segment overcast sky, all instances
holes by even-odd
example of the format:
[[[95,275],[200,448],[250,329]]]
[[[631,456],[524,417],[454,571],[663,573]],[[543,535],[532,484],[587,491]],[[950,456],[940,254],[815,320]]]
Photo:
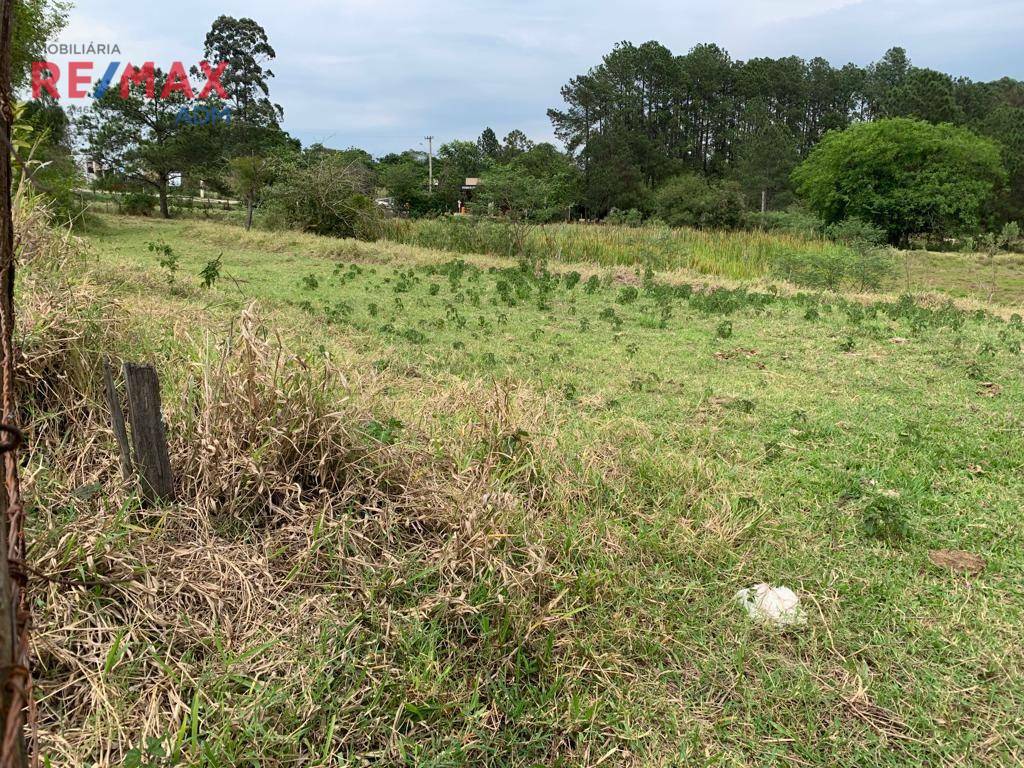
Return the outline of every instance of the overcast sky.
[[[685,0],[569,1],[552,0],[396,2],[392,0],[287,0],[280,2],[185,0],[170,3],[147,0],[78,0],[60,42],[118,44],[122,62],[152,60],[165,68],[175,59],[190,65],[199,59],[205,34],[216,15],[250,16],[264,26],[277,53],[271,95],[284,109],[284,127],[307,144],[317,141],[335,147],[360,146],[378,155],[407,148],[425,148],[424,135],[434,134],[435,146],[453,138],[474,138],[489,124],[500,136],[517,127],[539,141],[552,136],[545,109],[560,105],[559,89],[568,79],[598,63],[617,41],[657,40],[678,54],[701,42],[717,42],[738,59],[795,54],[809,58],[820,54],[835,64],[872,62],[893,45],[905,46],[915,64],[987,81],[1006,75],[1024,80],[1024,2],[1020,0],[904,0],[735,0],[729,3]],[[93,56],[98,71],[110,57]]]

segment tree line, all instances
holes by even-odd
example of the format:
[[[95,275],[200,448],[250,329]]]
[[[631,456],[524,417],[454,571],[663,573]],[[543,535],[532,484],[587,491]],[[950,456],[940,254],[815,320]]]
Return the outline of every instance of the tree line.
[[[837,68],[822,58],[755,58],[744,61],[734,60],[725,49],[713,44],[698,45],[682,56],[653,41],[637,46],[623,41],[588,72],[573,78],[561,89],[565,106],[548,111],[558,137],[578,161],[583,174],[582,205],[589,214],[601,217],[612,208],[654,211],[656,189],[669,178],[687,173],[738,184],[748,205],[760,207],[763,192],[767,208],[781,209],[795,201],[796,189],[792,173],[829,131],[843,130],[854,124],[892,118],[909,118],[929,123],[961,126],[998,143],[1008,179],[991,203],[988,214],[1000,220],[1024,217],[1024,83],[1008,78],[984,83],[914,66],[903,48],[891,48],[880,60],[865,67],[849,64]]]
[[[826,224],[857,217],[876,227],[893,243],[919,232],[937,237],[989,228],[1024,217],[1024,83],[1009,78],[983,83],[914,66],[902,48],[892,48],[875,64],[834,66],[822,58],[755,58],[740,62],[716,44],[701,44],[678,56],[658,42],[616,44],[597,66],[573,78],[560,90],[564,105],[547,111],[562,149],[513,130],[501,138],[489,127],[476,139],[442,143],[433,162],[432,184],[425,151],[411,149],[378,157],[358,148],[303,147],[282,129],[283,110],[270,97],[275,52],[264,29],[253,19],[219,16],[204,39],[203,54],[207,60],[231,62],[223,77],[227,99],[208,98],[203,107],[232,110],[230,123],[181,121],[182,95],[159,98],[167,73],[155,71],[156,98],[147,98],[142,84],[132,84],[126,99],[114,88],[70,116],[45,99],[27,104],[21,118],[38,135],[39,172],[59,194],[79,184],[71,157],[77,151],[102,170],[98,185],[134,192],[139,207],[170,215],[171,181],[180,178],[184,191],[194,192],[201,181],[210,192],[239,197],[247,207],[247,227],[258,208],[265,223],[336,235],[372,237],[381,215],[435,216],[459,210],[544,221],[579,218],[632,222],[655,219],[674,226],[729,227],[750,220],[746,212],[804,205]],[[45,14],[46,0],[21,0],[24,14],[51,21],[19,44],[24,65],[61,20]],[[463,189],[467,177],[481,180],[474,190]]]

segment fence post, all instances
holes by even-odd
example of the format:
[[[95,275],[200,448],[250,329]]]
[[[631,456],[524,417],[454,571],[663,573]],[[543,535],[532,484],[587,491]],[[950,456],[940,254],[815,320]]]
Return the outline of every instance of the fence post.
[[[135,465],[140,476],[144,500],[150,504],[160,501],[169,501],[173,499],[173,483],[164,426],[162,418],[158,376],[154,366],[124,362],[123,369],[129,409]]]
[[[118,444],[122,474],[125,481],[129,481],[132,476],[132,464],[126,427],[119,396],[115,386],[109,358],[104,357],[104,379],[108,404],[111,414],[111,426]]]

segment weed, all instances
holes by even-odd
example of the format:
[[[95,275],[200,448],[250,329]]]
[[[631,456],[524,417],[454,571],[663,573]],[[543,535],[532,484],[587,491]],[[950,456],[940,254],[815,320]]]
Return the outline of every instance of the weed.
[[[870,537],[891,542],[902,541],[910,536],[910,521],[904,502],[897,491],[876,491],[866,500],[861,509],[861,523],[865,534]]]
[[[179,257],[170,244],[162,241],[148,242],[147,246],[150,252],[156,253],[158,257],[158,263],[166,272],[166,279],[168,284],[173,283],[179,264]]]
[[[616,299],[617,303],[625,305],[634,303],[638,297],[639,293],[638,289],[634,286],[630,285],[621,288]]]
[[[203,287],[207,289],[212,288],[219,278],[220,274],[222,259],[222,252],[215,259],[208,262],[206,264],[200,272]]]

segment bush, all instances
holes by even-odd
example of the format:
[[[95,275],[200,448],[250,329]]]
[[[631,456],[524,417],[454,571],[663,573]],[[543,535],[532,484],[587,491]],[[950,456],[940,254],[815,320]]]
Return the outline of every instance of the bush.
[[[876,247],[882,245],[886,242],[886,234],[884,230],[870,223],[855,217],[853,217],[828,225],[824,230],[825,236],[834,241],[858,248]]]
[[[119,203],[119,208],[121,212],[128,215],[141,216],[148,216],[152,214],[156,207],[157,203],[156,197],[150,194],[142,192],[131,192],[122,197]]]
[[[744,216],[744,224],[747,228],[788,233],[811,238],[821,236],[824,223],[817,216],[799,208],[791,208],[784,211],[750,212]]]
[[[801,286],[825,290],[838,290],[845,285],[855,290],[863,291],[878,290],[893,273],[895,267],[890,251],[879,247],[862,248],[846,248],[816,253],[810,253],[791,250],[776,256],[772,271],[775,276]]]
[[[371,198],[372,184],[367,168],[358,163],[352,162],[343,155],[325,152],[308,152],[296,162],[282,166],[276,183],[268,189],[265,222],[272,227],[293,228],[322,235],[373,240],[381,235],[381,213]]]
[[[911,119],[897,118],[855,124],[844,131],[829,131],[792,175],[798,192],[810,208],[831,224],[855,216],[870,221],[884,229],[890,244],[906,244],[912,234],[946,236],[976,229],[992,192],[1007,177],[997,144],[960,127],[947,124],[935,125]]]
[[[613,207],[605,217],[604,222],[611,225],[637,227],[642,225],[643,221],[643,217],[641,212],[634,208],[626,210],[622,210]]]
[[[681,175],[668,180],[656,193],[656,214],[668,224],[675,227],[724,228],[737,226],[741,221],[744,208],[743,196],[740,187],[733,182],[708,180],[696,175]]]

